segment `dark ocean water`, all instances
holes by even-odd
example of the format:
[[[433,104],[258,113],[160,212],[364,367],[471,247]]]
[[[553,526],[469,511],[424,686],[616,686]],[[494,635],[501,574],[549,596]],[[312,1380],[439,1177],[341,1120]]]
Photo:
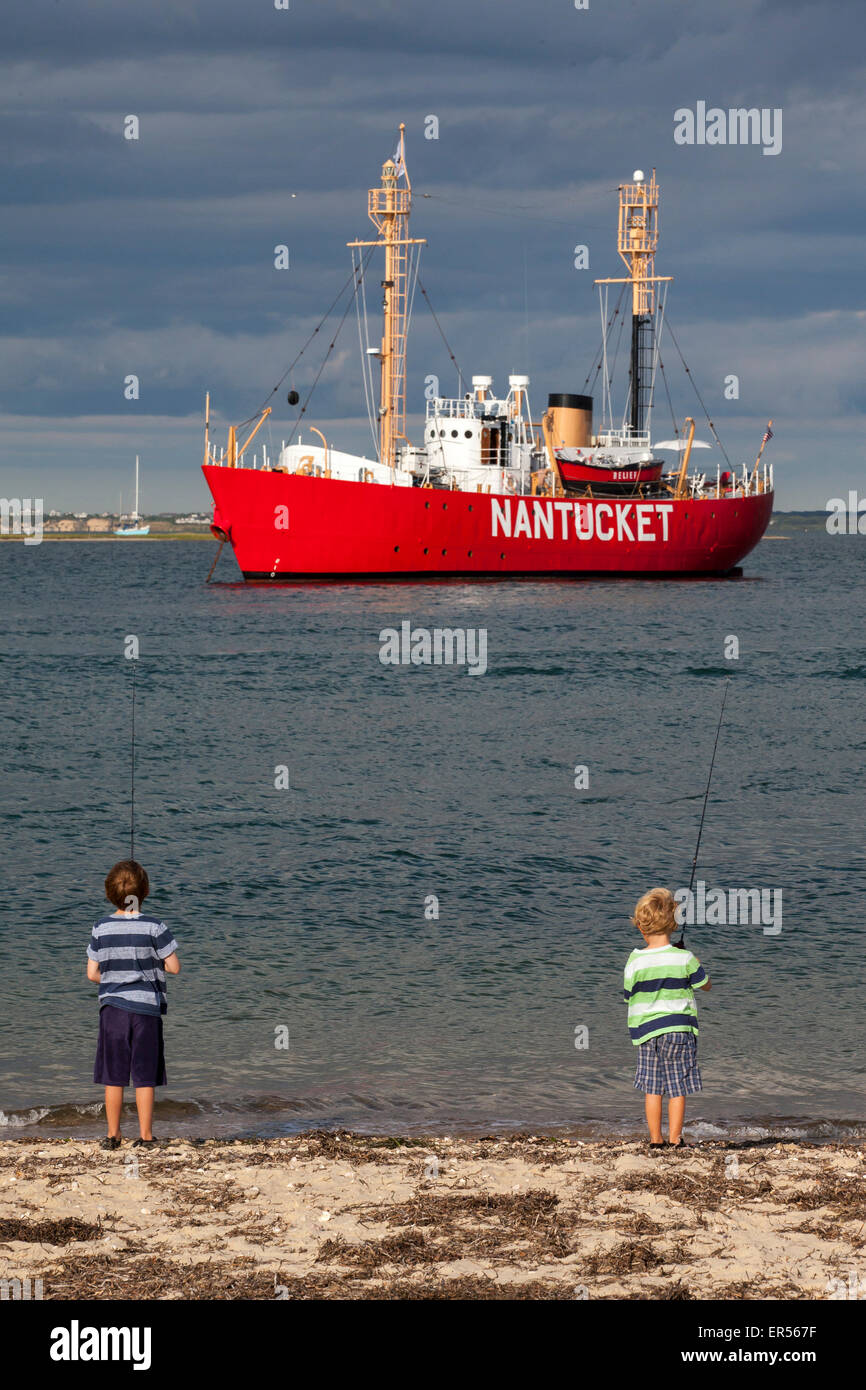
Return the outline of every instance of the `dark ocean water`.
[[[85,949],[109,864],[128,853],[130,666],[121,653],[125,634],[139,636],[136,852],[152,875],[151,909],[169,921],[179,941],[184,973],[170,984],[166,1026],[169,1084],[156,1114],[161,1133],[279,1133],[320,1126],[391,1132],[636,1129],[642,1116],[621,995],[622,965],[638,938],[627,917],[645,887],[686,884],[725,674],[733,674],[702,851],[701,874],[710,886],[783,889],[782,933],[766,936],[759,926],[695,926],[688,938],[714,978],[713,994],[699,996],[704,1091],[687,1107],[693,1134],[778,1132],[823,1137],[866,1133],[860,973],[864,955],[865,541],[793,529],[760,545],[738,581],[461,584],[386,587],[244,588],[227,556],[207,587],[208,543],[0,544],[3,602],[0,815],[3,845],[0,1133],[96,1133],[100,1093],[90,1082],[97,1023],[95,988],[84,979]],[[378,632],[408,619],[416,626],[487,628],[489,671],[478,677],[458,668],[382,666]],[[589,790],[574,789],[575,764],[589,766]],[[740,660],[723,659],[727,635],[739,636]],[[290,789],[274,788],[277,766],[289,767]],[[424,917],[429,894],[439,898],[438,921]],[[273,1046],[280,1027],[289,1029],[289,1050]],[[590,1046],[576,1050],[575,1029],[584,1026]]]

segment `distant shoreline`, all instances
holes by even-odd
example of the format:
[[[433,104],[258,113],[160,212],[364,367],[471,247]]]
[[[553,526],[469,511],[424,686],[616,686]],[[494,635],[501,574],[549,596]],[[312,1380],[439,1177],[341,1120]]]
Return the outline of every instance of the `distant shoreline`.
[[[210,532],[175,532],[159,533],[147,536],[129,537],[117,536],[112,533],[65,532],[61,533],[44,533],[39,543],[48,542],[117,542],[138,544],[144,542],[185,541],[202,541],[215,539]],[[11,534],[0,536],[0,540],[21,543],[33,537]]]
[[[215,539],[208,528],[194,531],[175,531],[155,532],[146,536],[117,536],[112,532],[43,532],[42,541],[86,542],[91,541],[101,542],[120,541],[126,544],[130,543],[176,541],[201,541]],[[776,510],[773,515],[772,524],[784,529],[786,523],[796,531],[801,530],[824,529],[826,525],[826,513],[819,511],[795,511],[785,512]],[[790,533],[782,529],[773,531],[769,528],[763,539],[790,539]],[[0,541],[24,541],[32,538],[14,534],[0,534]]]

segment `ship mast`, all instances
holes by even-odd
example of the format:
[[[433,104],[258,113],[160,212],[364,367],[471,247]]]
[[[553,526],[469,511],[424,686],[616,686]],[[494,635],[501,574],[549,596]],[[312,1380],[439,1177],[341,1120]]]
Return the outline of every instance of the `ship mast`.
[[[380,461],[393,470],[396,463],[398,441],[405,438],[407,293],[409,246],[426,244],[426,240],[409,238],[408,227],[411,208],[411,185],[405,163],[404,133],[405,125],[401,123],[399,146],[394,158],[387,159],[383,165],[381,186],[368,191],[368,215],[379,233],[378,241],[349,241],[348,247],[384,246],[385,252],[385,273],[383,281],[383,334],[379,353],[381,372],[379,423]],[[398,185],[401,177],[405,179],[405,187]]]
[[[651,398],[653,370],[653,319],[656,303],[655,285],[673,279],[669,276],[659,277],[654,274],[654,257],[658,242],[658,216],[659,191],[655,168],[648,183],[641,170],[634,171],[633,182],[619,185],[618,250],[630,273],[625,279],[598,280],[596,284],[631,283],[632,289],[631,383],[630,424],[633,432],[642,433],[645,429]]]

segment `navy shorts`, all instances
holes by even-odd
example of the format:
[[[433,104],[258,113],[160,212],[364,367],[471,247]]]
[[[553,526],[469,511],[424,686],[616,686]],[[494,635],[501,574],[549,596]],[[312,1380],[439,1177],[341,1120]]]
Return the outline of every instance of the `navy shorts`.
[[[649,1094],[682,1097],[702,1091],[701,1075],[697,1060],[697,1038],[694,1033],[681,1031],[661,1034],[637,1045],[637,1065],[634,1088]]]
[[[124,1087],[131,1083],[135,1088],[167,1085],[164,1055],[162,1017],[135,1013],[107,1004],[100,1009],[99,1032],[93,1079],[95,1084]]]

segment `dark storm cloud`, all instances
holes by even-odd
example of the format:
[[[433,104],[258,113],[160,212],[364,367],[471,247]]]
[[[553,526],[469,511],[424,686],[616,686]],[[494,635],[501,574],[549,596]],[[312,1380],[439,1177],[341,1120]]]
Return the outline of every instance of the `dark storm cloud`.
[[[531,370],[535,396],[581,384],[599,334],[592,276],[621,273],[615,245],[616,185],[638,165],[658,167],[663,192],[659,271],[676,275],[670,314],[716,414],[744,453],[769,412],[777,418],[776,450],[801,488],[822,420],[862,408],[855,295],[863,218],[862,11],[857,4],[590,1],[589,11],[576,11],[570,0],[409,3],[292,0],[289,12],[236,0],[132,4],[37,4],[17,13],[0,65],[2,101],[0,409],[16,423],[5,435],[3,490],[10,493],[17,462],[52,481],[88,478],[90,506],[127,430],[131,454],[141,430],[166,441],[150,467],[164,470],[165,505],[199,495],[176,480],[195,476],[192,422],[209,386],[218,412],[235,419],[257,406],[347,276],[346,239],[369,235],[365,199],[404,119],[416,201],[413,231],[429,238],[421,274],[464,370]],[[754,148],[679,147],[673,141],[674,110],[701,100],[720,106],[782,107],[783,151],[775,159]],[[349,447],[364,447],[355,326],[350,318],[339,346],[339,369],[326,368],[315,404]],[[420,409],[425,373],[438,371],[451,390],[448,358],[431,322],[418,311],[410,358],[410,408]],[[721,380],[730,371],[743,376],[741,402],[720,404]],[[125,405],[121,380],[130,371],[142,375],[142,401]],[[292,271],[275,272],[272,248],[284,241],[291,249]],[[122,119],[131,112],[141,119],[140,141],[122,139]],[[573,247],[590,245],[590,272],[573,270]],[[296,384],[308,384],[318,367],[312,356],[300,365]],[[435,114],[441,138],[424,140],[424,120]],[[105,453],[93,430],[105,420]]]

